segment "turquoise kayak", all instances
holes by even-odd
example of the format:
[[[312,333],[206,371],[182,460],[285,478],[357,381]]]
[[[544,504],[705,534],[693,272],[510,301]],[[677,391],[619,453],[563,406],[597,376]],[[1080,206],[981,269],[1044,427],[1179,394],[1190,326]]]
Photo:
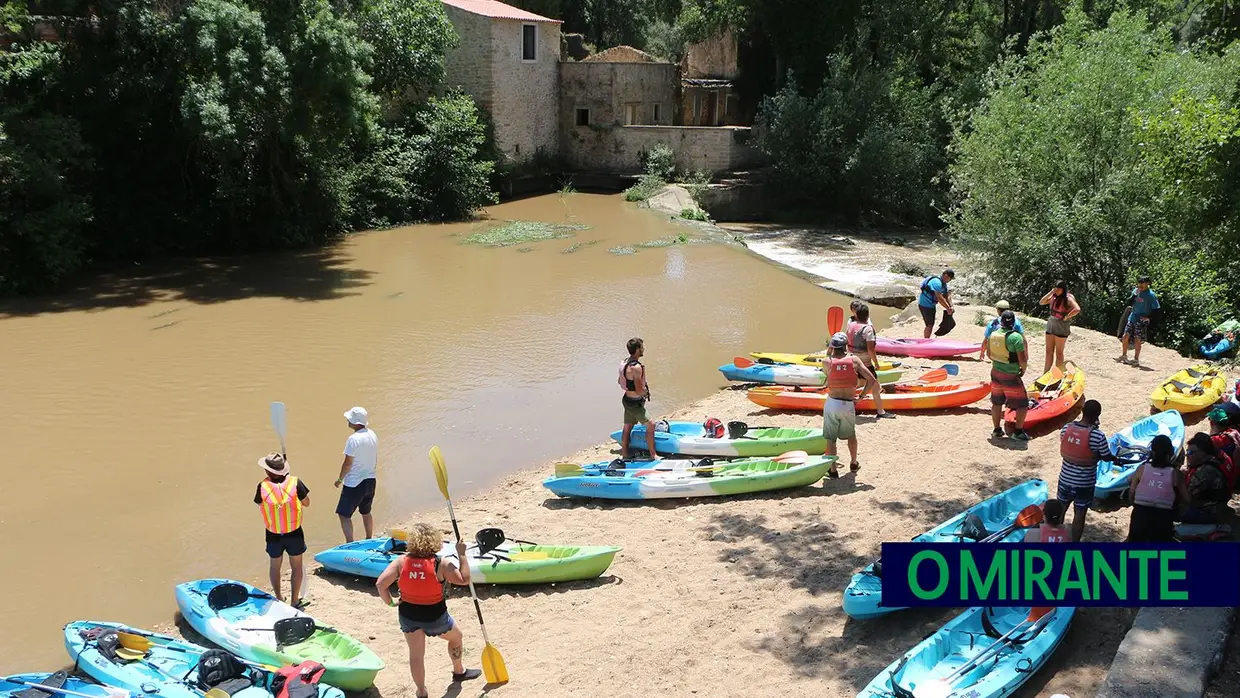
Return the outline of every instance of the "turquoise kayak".
[[[64,694],[31,688],[28,684],[34,684],[63,689],[99,698],[107,698],[111,695],[106,687],[68,676],[67,672],[61,671],[54,674],[40,673],[17,674],[0,678],[0,698],[13,698],[25,691],[32,691],[31,696],[38,698],[52,698],[59,696],[63,698]]]
[[[922,534],[913,538],[913,542],[957,543],[968,542],[961,533],[964,518],[971,513],[980,517],[987,531],[995,533],[1014,523],[1020,511],[1030,505],[1042,505],[1048,498],[1048,487],[1046,481],[1039,479],[1033,479],[991,497]],[[882,572],[880,561],[876,561],[853,575],[843,595],[843,609],[850,617],[858,619],[869,619],[904,609],[881,606]],[[1025,533],[1025,529],[1018,529],[996,542],[1011,543],[1022,542]]]
[[[1119,494],[1126,490],[1131,479],[1139,465],[1146,460],[1149,447],[1155,436],[1164,435],[1170,438],[1178,454],[1182,450],[1185,438],[1185,426],[1182,415],[1177,410],[1168,410],[1139,420],[1113,435],[1108,442],[1111,453],[1117,457],[1112,461],[1103,461],[1098,464],[1095,493],[1098,498]]]
[[[728,458],[774,457],[790,451],[803,450],[809,453],[823,453],[827,444],[820,429],[803,428],[745,427],[743,436],[732,438],[728,436],[716,438],[706,436],[706,430],[702,422],[672,421],[668,423],[668,431],[655,431],[655,448],[659,454]],[[630,444],[642,449],[646,448],[646,433],[644,425],[634,425],[630,438]],[[611,438],[619,444],[623,434],[622,430],[611,433]]]
[[[822,480],[836,457],[814,456],[799,462],[789,463],[760,458],[700,466],[697,462],[681,460],[659,460],[627,463],[623,470],[612,469],[611,464],[606,462],[582,466],[582,470],[573,475],[558,475],[544,480],[543,486],[562,497],[641,500],[647,499],[705,497],[742,494],[807,486]]]
[[[1000,698],[1010,696],[1045,663],[1059,646],[1067,632],[1075,611],[1072,607],[1054,609],[1033,623],[1026,620],[1030,607],[994,608],[975,607],[966,610],[916,646],[880,673],[858,694],[858,698]],[[1008,642],[996,646],[998,638],[1019,627]],[[971,668],[964,667],[975,661]]]
[[[79,670],[101,683],[127,690],[134,696],[155,693],[164,698],[202,698],[203,692],[197,685],[198,673],[197,668],[198,660],[206,648],[169,637],[115,623],[88,621],[75,621],[64,626],[65,648]],[[96,642],[86,639],[85,634],[102,632],[114,630],[142,635],[153,644],[142,659],[117,663],[104,656]],[[232,698],[272,698],[271,685],[274,673],[247,666],[244,677],[252,686],[232,692]],[[318,687],[318,698],[344,698],[343,692],[321,682]]]

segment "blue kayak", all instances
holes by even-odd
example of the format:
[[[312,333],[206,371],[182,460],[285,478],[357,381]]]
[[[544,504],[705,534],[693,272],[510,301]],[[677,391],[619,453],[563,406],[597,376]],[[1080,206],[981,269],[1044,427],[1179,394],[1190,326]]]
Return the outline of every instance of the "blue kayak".
[[[184,641],[115,623],[88,621],[75,621],[64,626],[64,640],[69,656],[80,670],[99,682],[124,689],[136,696],[155,693],[164,698],[202,698],[203,692],[197,685],[197,662],[206,648]],[[118,662],[109,659],[100,651],[96,642],[85,640],[83,632],[101,632],[109,629],[141,635],[153,644],[145,656],[139,660]],[[270,688],[274,675],[269,671],[247,666],[244,678],[251,682],[251,686],[232,693],[233,698],[273,698]],[[339,689],[321,683],[318,688],[318,698],[345,698]]]
[[[67,672],[62,671],[54,674],[42,673],[17,674],[6,677],[0,677],[0,698],[10,698],[32,688],[25,684],[37,684],[55,688],[59,688],[101,698],[108,698],[110,694],[105,687],[76,678],[68,676]],[[65,694],[37,689],[41,698],[51,698]]]
[[[1145,455],[1154,437],[1161,434],[1170,437],[1178,455],[1183,446],[1185,438],[1185,425],[1181,414],[1175,410],[1168,410],[1139,420],[1110,437],[1108,445],[1116,460],[1099,462],[1094,495],[1103,497],[1120,494],[1126,489],[1137,468],[1146,459]]]
[[[826,447],[821,428],[798,428],[752,427],[744,425],[743,434],[735,438],[728,436],[716,438],[707,436],[702,422],[670,421],[667,425],[668,431],[655,430],[655,448],[659,454],[697,456],[716,458],[741,458],[777,456],[790,451],[803,450],[809,453],[823,453]],[[640,448],[646,448],[646,435],[645,426],[640,424],[633,427],[630,437],[630,445]],[[619,444],[623,435],[622,430],[611,433],[611,438]]]
[[[1049,659],[1065,637],[1075,611],[1072,607],[1056,608],[1034,622],[1028,622],[1029,607],[995,608],[973,607],[961,613],[881,672],[858,694],[858,698],[891,698],[897,696],[949,698],[1001,698],[1010,696]],[[999,638],[1019,627],[1007,643],[996,645]],[[976,658],[970,669],[964,667]],[[952,675],[962,668],[959,676]]]
[[[1033,479],[993,496],[926,532],[913,538],[913,542],[955,543],[968,542],[961,532],[965,517],[969,514],[976,514],[982,521],[988,533],[996,533],[1013,524],[1020,511],[1030,505],[1042,505],[1048,498],[1048,487],[1046,481],[1039,479]],[[843,594],[843,609],[851,618],[868,619],[904,609],[897,607],[885,607],[881,605],[882,580],[881,575],[881,564],[876,567],[877,560],[853,575]],[[1016,529],[1002,539],[994,542],[1012,543],[1021,542],[1025,533],[1025,529]]]
[[[1199,349],[1204,358],[1214,359],[1231,352],[1237,347],[1236,332],[1240,330],[1240,323],[1235,320],[1228,320],[1215,328],[1200,342]]]
[[[812,485],[822,479],[835,461],[835,457],[807,456],[797,461],[783,462],[768,458],[757,458],[704,465],[686,460],[662,460],[627,462],[623,469],[613,469],[611,463],[604,462],[582,466],[574,472],[565,472],[544,480],[543,485],[561,497],[640,500],[645,499],[705,497],[743,494]]]

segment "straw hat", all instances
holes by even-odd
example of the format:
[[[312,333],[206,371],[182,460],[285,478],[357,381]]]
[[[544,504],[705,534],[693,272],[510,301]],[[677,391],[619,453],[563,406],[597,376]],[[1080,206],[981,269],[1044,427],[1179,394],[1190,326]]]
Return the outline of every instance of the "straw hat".
[[[290,471],[289,466],[283,455],[277,452],[273,452],[258,460],[258,465],[271,474],[280,476],[287,475]]]

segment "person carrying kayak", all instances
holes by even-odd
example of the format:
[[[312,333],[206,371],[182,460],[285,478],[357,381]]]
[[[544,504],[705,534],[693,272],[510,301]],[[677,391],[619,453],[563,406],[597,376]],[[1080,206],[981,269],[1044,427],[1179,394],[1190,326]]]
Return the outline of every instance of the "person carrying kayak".
[[[947,284],[955,278],[954,270],[947,269],[939,276],[930,276],[922,281],[918,302],[919,308],[925,325],[923,338],[930,338],[936,318],[937,306],[942,305],[945,314],[944,325],[948,325],[949,316],[955,312],[950,299],[950,291]],[[945,331],[940,330],[940,334],[945,334]],[[953,321],[950,326],[955,326]]]
[[[658,459],[655,447],[655,427],[646,414],[645,404],[650,400],[650,392],[646,377],[644,365],[639,361],[644,355],[644,341],[640,338],[632,338],[627,343],[629,355],[620,368],[618,382],[623,391],[622,404],[624,411],[624,420],[621,444],[621,461],[629,460],[629,451],[632,428],[641,423],[645,428],[647,447],[650,459]]]
[[[1151,277],[1141,276],[1127,303],[1131,309],[1121,337],[1122,355],[1115,360],[1121,363],[1128,363],[1128,351],[1131,340],[1133,346],[1134,356],[1131,365],[1140,366],[1139,359],[1143,342],[1147,340],[1152,313],[1160,309],[1160,304],[1156,295],[1151,289]]]
[[[1095,400],[1087,400],[1083,406],[1080,420],[1065,425],[1061,430],[1061,467],[1055,498],[1066,506],[1073,503],[1074,515],[1071,531],[1073,543],[1082,540],[1088,510],[1092,503],[1095,492],[1098,462],[1112,459],[1105,434],[1098,427],[1102,404]]]
[[[849,353],[861,359],[863,366],[875,377],[870,392],[874,400],[878,418],[886,418],[895,416],[885,411],[882,404],[882,390],[877,378],[877,367],[879,363],[876,351],[876,334],[869,319],[870,313],[868,304],[855,300],[851,306],[854,313],[853,319],[849,324],[846,331]]]
[[[850,457],[850,472],[855,473],[860,469],[857,454],[855,399],[858,393],[857,388],[859,380],[864,381],[862,393],[871,391],[877,380],[856,355],[847,355],[848,338],[845,333],[840,332],[833,335],[829,342],[830,353],[823,363],[828,390],[823,409],[823,433],[826,444],[824,456],[837,456],[837,440],[846,438]],[[833,462],[826,478],[839,479],[839,472]]]
[[[363,407],[355,406],[343,414],[352,432],[346,441],[339,476],[333,485],[341,490],[336,510],[346,542],[353,542],[354,534],[352,515],[356,512],[361,513],[366,540],[374,536],[374,521],[371,513],[377,479],[378,439],[374,431],[368,428],[368,413]]]
[[[425,523],[417,523],[408,530],[405,554],[393,560],[377,579],[376,588],[382,601],[389,606],[398,607],[399,626],[408,644],[410,673],[416,688],[415,695],[419,698],[427,698],[425,655],[427,637],[441,637],[446,640],[453,669],[452,680],[457,683],[478,678],[481,674],[480,670],[465,667],[463,663],[463,634],[448,611],[445,599],[445,582],[459,586],[468,586],[470,578],[470,565],[459,562],[466,559],[466,546],[461,540],[455,544],[456,562],[438,556],[442,546],[440,532]],[[394,583],[400,594],[395,600],[390,593]]]
[[[1049,305],[1050,313],[1045,332],[1046,346],[1044,373],[1050,371],[1052,365],[1058,366],[1062,369],[1065,365],[1064,351],[1067,339],[1070,334],[1070,321],[1081,312],[1081,308],[1073,295],[1069,292],[1067,282],[1061,280],[1039,301],[1039,305]]]
[[[1174,466],[1175,449],[1169,437],[1160,434],[1154,437],[1150,446],[1150,459],[1138,467],[1130,481],[1126,496],[1132,507],[1127,543],[1142,543],[1173,542],[1175,537],[1174,514],[1177,507],[1186,505],[1190,498],[1184,474]]]
[[[1185,449],[1186,454],[1185,473],[1189,498],[1187,505],[1179,510],[1177,520],[1189,523],[1220,523],[1227,512],[1227,503],[1232,495],[1227,474],[1234,467],[1230,459],[1215,447],[1212,439],[1206,433],[1198,432],[1188,442]]]
[[[991,394],[993,431],[992,438],[1003,438],[1005,434],[1003,423],[1003,409],[1005,405],[1015,413],[1014,429],[1011,438],[1021,441],[1028,441],[1030,437],[1023,428],[1029,400],[1022,378],[1027,368],[1027,355],[1024,335],[1015,329],[1016,317],[1012,310],[1004,310],[1000,316],[1000,330],[992,333],[987,342],[989,355],[992,361],[991,378]]]
[[[981,359],[988,359],[988,341],[992,333],[1000,328],[1000,315],[1005,311],[1010,309],[1010,304],[1005,300],[1000,300],[995,303],[996,316],[989,321],[985,327],[982,345],[979,354]],[[1023,326],[1019,317],[1016,317],[1014,329],[1023,335]]]
[[[289,557],[292,606],[300,609],[306,605],[301,596],[304,579],[303,555],[307,549],[302,524],[303,510],[310,506],[309,487],[291,472],[290,466],[281,453],[271,453],[257,462],[268,474],[257,486],[253,502],[259,505],[265,529],[266,550],[270,559],[269,576],[274,596],[281,602],[285,601],[281,586],[283,557],[286,553]]]

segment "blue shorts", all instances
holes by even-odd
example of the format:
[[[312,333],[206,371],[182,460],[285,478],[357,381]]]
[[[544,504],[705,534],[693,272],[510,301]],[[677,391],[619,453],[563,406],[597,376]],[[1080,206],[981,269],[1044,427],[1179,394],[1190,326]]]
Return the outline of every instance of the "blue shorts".
[[[1076,508],[1083,509],[1091,507],[1095,494],[1095,485],[1081,486],[1073,486],[1066,484],[1061,478],[1057,486],[1056,499],[1065,503],[1072,502]]]
[[[452,630],[455,626],[454,620],[449,613],[445,613],[434,621],[426,622],[417,621],[409,619],[403,616],[399,616],[399,621],[402,632],[407,633],[411,633],[420,630],[424,632],[428,637],[436,637],[444,634]]]
[[[364,515],[370,515],[376,486],[376,478],[367,478],[354,487],[342,486],[336,512],[341,517],[351,517],[355,511]]]

